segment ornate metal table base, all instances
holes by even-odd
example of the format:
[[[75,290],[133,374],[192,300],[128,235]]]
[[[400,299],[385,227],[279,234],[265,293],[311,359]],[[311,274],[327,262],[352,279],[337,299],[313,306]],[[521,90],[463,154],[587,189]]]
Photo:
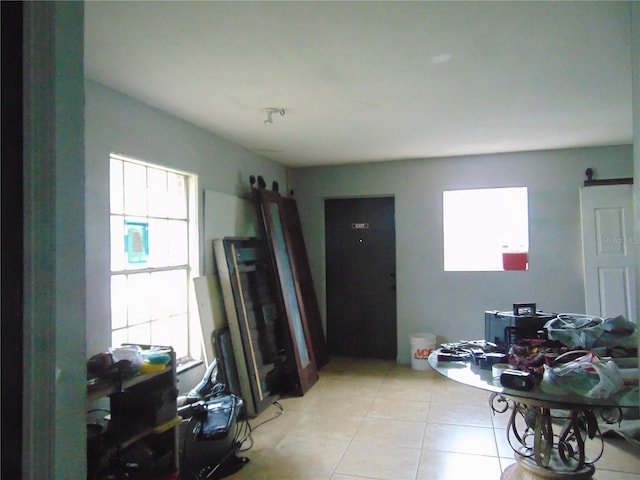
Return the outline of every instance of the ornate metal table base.
[[[511,465],[501,474],[501,480],[560,480],[564,479],[579,480],[586,480],[591,479],[595,468],[592,467],[588,472],[580,473],[576,472],[570,473],[559,473],[552,470],[534,471],[523,467],[519,461]]]
[[[493,411],[499,413],[511,411],[506,431],[508,441],[515,454],[516,463],[505,470],[501,480],[531,480],[535,479],[572,480],[585,480],[591,478],[595,470],[594,464],[602,454],[604,446],[596,417],[591,407],[582,407],[538,400],[528,400],[526,405],[502,394],[492,393],[489,401]],[[593,459],[586,456],[586,442],[599,443],[597,454]],[[620,421],[620,409],[607,410],[614,415],[606,421]]]

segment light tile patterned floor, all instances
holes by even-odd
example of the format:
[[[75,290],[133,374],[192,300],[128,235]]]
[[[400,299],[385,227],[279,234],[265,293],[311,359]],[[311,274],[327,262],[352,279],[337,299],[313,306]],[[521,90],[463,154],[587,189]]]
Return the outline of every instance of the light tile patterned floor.
[[[488,402],[489,393],[458,384],[431,371],[416,371],[405,365],[376,360],[334,358],[320,372],[320,379],[305,396],[278,399],[284,413],[271,421],[279,411],[276,406],[270,406],[258,417],[249,421],[255,428],[252,435],[253,446],[240,454],[250,458],[250,462],[241,470],[227,479],[236,480],[499,480],[502,471],[515,462],[505,436],[506,415],[492,414]],[[604,455],[597,463],[593,480],[640,480],[640,450],[621,439],[606,439]]]

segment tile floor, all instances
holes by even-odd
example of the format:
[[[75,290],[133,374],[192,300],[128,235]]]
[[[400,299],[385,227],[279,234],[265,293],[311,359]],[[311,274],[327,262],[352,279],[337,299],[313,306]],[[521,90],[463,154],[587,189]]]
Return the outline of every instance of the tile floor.
[[[488,403],[489,393],[453,382],[432,371],[415,371],[410,366],[375,360],[334,358],[320,372],[320,379],[305,396],[278,399],[284,411],[277,417],[279,409],[273,404],[256,418],[251,419],[253,446],[240,454],[251,459],[242,470],[227,478],[231,480],[374,480],[498,480],[505,468],[514,463],[513,455],[505,436],[506,414],[491,414]],[[640,480],[640,449],[621,439],[606,439],[604,455],[597,463],[593,480]]]

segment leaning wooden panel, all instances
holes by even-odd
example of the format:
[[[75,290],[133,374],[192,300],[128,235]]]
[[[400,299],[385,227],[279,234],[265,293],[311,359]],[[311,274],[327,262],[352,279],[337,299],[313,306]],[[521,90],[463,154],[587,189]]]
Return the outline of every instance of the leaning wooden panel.
[[[275,271],[279,286],[279,290],[287,317],[290,337],[291,363],[294,363],[298,382],[294,386],[296,393],[303,395],[314,385],[318,378],[315,356],[311,334],[305,313],[300,300],[294,277],[295,273],[289,253],[289,247],[287,241],[288,232],[284,222],[281,204],[281,196],[277,193],[262,189],[253,189],[254,195],[260,211],[264,229],[265,237],[270,248],[271,262]]]
[[[317,369],[323,368],[329,361],[329,354],[315,291],[298,211],[296,201],[290,197],[281,197],[282,211],[289,241],[289,254],[292,259],[292,263],[298,296],[301,307],[304,311],[310,331]]]
[[[241,396],[245,399],[250,416],[256,416],[277,398],[284,390],[286,357],[278,335],[279,321],[275,295],[273,291],[269,261],[264,251],[263,242],[254,238],[226,238],[214,240],[214,251],[221,284],[229,328],[240,385]]]

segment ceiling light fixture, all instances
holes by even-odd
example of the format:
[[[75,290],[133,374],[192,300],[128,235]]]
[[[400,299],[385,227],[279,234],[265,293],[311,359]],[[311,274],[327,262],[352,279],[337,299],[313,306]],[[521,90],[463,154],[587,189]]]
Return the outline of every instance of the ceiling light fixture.
[[[262,112],[266,114],[266,118],[263,123],[267,126],[272,124],[273,122],[273,118],[272,118],[274,114],[279,114],[280,116],[284,116],[285,114],[285,110],[281,108],[270,107],[266,107],[261,109],[261,113]]]

